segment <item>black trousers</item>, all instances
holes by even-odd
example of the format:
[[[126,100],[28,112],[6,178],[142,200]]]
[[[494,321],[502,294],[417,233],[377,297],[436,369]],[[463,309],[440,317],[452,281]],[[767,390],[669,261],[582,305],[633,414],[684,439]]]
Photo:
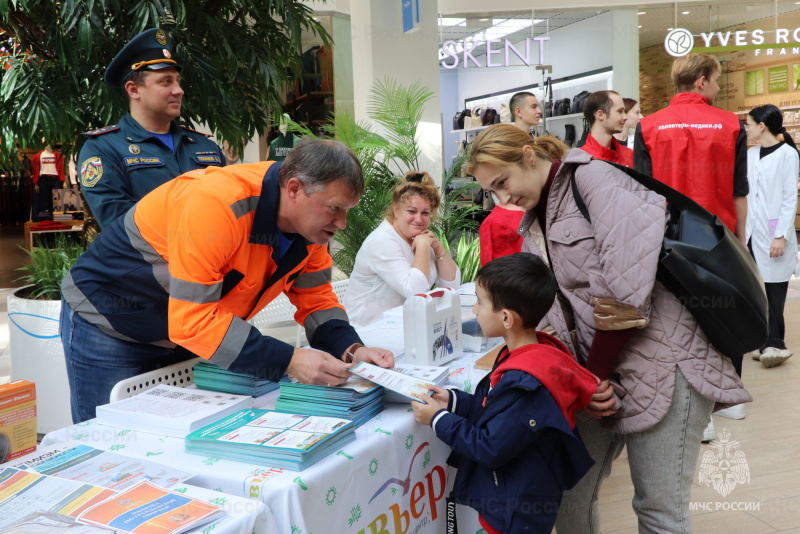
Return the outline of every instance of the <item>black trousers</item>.
[[[787,349],[784,341],[785,335],[784,309],[787,295],[789,282],[785,282],[771,283],[765,283],[765,287],[768,301],[769,319],[769,336],[764,348],[773,347],[780,349]]]
[[[53,190],[61,187],[61,183],[58,176],[50,175],[40,175],[38,182],[39,190],[39,211],[48,211],[52,216],[54,207],[53,204]]]

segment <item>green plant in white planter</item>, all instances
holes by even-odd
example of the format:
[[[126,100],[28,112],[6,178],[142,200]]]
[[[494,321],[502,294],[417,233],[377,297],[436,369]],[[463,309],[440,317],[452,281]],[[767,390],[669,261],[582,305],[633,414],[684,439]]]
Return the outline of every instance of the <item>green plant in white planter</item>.
[[[65,237],[58,235],[52,248],[37,248],[29,252],[31,263],[18,269],[26,273],[19,279],[29,284],[9,294],[7,298],[9,322],[9,340],[12,380],[25,379],[36,383],[37,399],[37,432],[42,434],[71,424],[69,390],[63,349],[59,333],[61,307],[60,294],[60,284],[66,274],[83,251],[83,246],[68,241]]]

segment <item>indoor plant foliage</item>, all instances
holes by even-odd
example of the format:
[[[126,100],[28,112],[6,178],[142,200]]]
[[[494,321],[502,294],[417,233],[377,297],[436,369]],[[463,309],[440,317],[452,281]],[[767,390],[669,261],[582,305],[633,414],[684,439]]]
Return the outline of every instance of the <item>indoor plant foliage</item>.
[[[331,116],[329,129],[334,139],[342,142],[352,150],[361,163],[365,181],[365,189],[358,205],[347,212],[347,228],[337,231],[336,240],[340,246],[333,254],[334,264],[349,276],[352,271],[357,253],[365,239],[381,223],[391,203],[392,192],[403,175],[410,170],[418,169],[420,151],[416,136],[423,109],[434,93],[418,82],[405,86],[388,78],[378,82],[371,88],[368,109],[369,121],[358,121],[341,109]],[[449,242],[451,250],[464,230],[475,230],[478,224],[468,217],[480,209],[475,206],[464,208],[456,207],[456,201],[463,196],[465,191],[478,185],[470,184],[442,194],[442,203],[432,225],[432,230]],[[446,192],[453,179],[459,174],[464,158],[458,158],[442,178],[442,190]],[[314,136],[313,132],[301,124],[290,123],[289,129],[303,136]],[[380,124],[385,132],[385,137],[375,132],[370,121]]]
[[[49,300],[60,300],[61,293],[60,288],[62,281],[72,266],[85,249],[80,244],[69,241],[62,235],[57,235],[53,248],[36,248],[32,251],[25,251],[30,255],[31,263],[17,269],[26,273],[17,280],[25,282],[28,286],[24,292],[18,291],[18,296],[34,299]]]
[[[161,27],[172,35],[175,46],[174,57],[183,67],[181,74],[186,92],[180,122],[187,125],[204,123],[221,137],[241,146],[241,139],[268,127],[268,111],[282,112],[283,101],[280,91],[287,79],[287,64],[300,76],[301,32],[310,30],[328,44],[330,37],[315,19],[313,9],[299,0],[96,0],[85,2],[77,0],[10,0],[0,2],[0,41],[10,54],[0,57],[0,166],[18,165],[15,155],[17,142],[23,147],[38,146],[43,137],[63,144],[62,153],[69,155],[79,132],[114,124],[128,111],[121,91],[107,86],[103,80],[104,69],[126,42],[145,29]]]

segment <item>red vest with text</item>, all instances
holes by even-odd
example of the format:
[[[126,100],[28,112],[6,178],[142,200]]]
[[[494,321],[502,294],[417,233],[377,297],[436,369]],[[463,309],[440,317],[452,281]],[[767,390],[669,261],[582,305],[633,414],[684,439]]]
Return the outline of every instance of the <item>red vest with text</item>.
[[[668,107],[641,119],[642,136],[651,158],[653,177],[686,195],[720,218],[733,233],[736,227],[736,214],[733,196],[734,169],[736,144],[740,130],[740,122],[736,114],[711,106],[702,95],[694,93],[679,93],[671,99]]]

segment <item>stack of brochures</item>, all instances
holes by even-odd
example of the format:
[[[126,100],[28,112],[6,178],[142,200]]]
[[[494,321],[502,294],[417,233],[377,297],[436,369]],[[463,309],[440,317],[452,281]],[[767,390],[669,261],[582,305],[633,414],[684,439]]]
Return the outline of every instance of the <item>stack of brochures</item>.
[[[277,467],[285,469],[301,471],[355,439],[355,426],[352,421],[336,418],[283,413],[274,411],[253,409],[241,411],[188,435],[185,440],[185,452]]]
[[[358,427],[382,411],[384,406],[384,390],[375,384],[357,377],[352,377],[341,386],[326,386],[302,384],[293,379],[289,382],[281,382],[280,387],[280,394],[275,405],[275,409],[282,412],[349,419]]]
[[[176,437],[184,437],[191,432],[240,410],[250,408],[253,401],[251,396],[228,394],[192,388],[183,388],[165,385],[161,385],[140,394],[112,403],[96,407],[97,422],[110,426],[139,430]]]
[[[201,389],[257,397],[278,389],[279,383],[264,379],[258,379],[251,375],[232,372],[208,362],[198,362],[193,366],[195,385]],[[288,380],[288,376],[284,375],[281,381]]]

